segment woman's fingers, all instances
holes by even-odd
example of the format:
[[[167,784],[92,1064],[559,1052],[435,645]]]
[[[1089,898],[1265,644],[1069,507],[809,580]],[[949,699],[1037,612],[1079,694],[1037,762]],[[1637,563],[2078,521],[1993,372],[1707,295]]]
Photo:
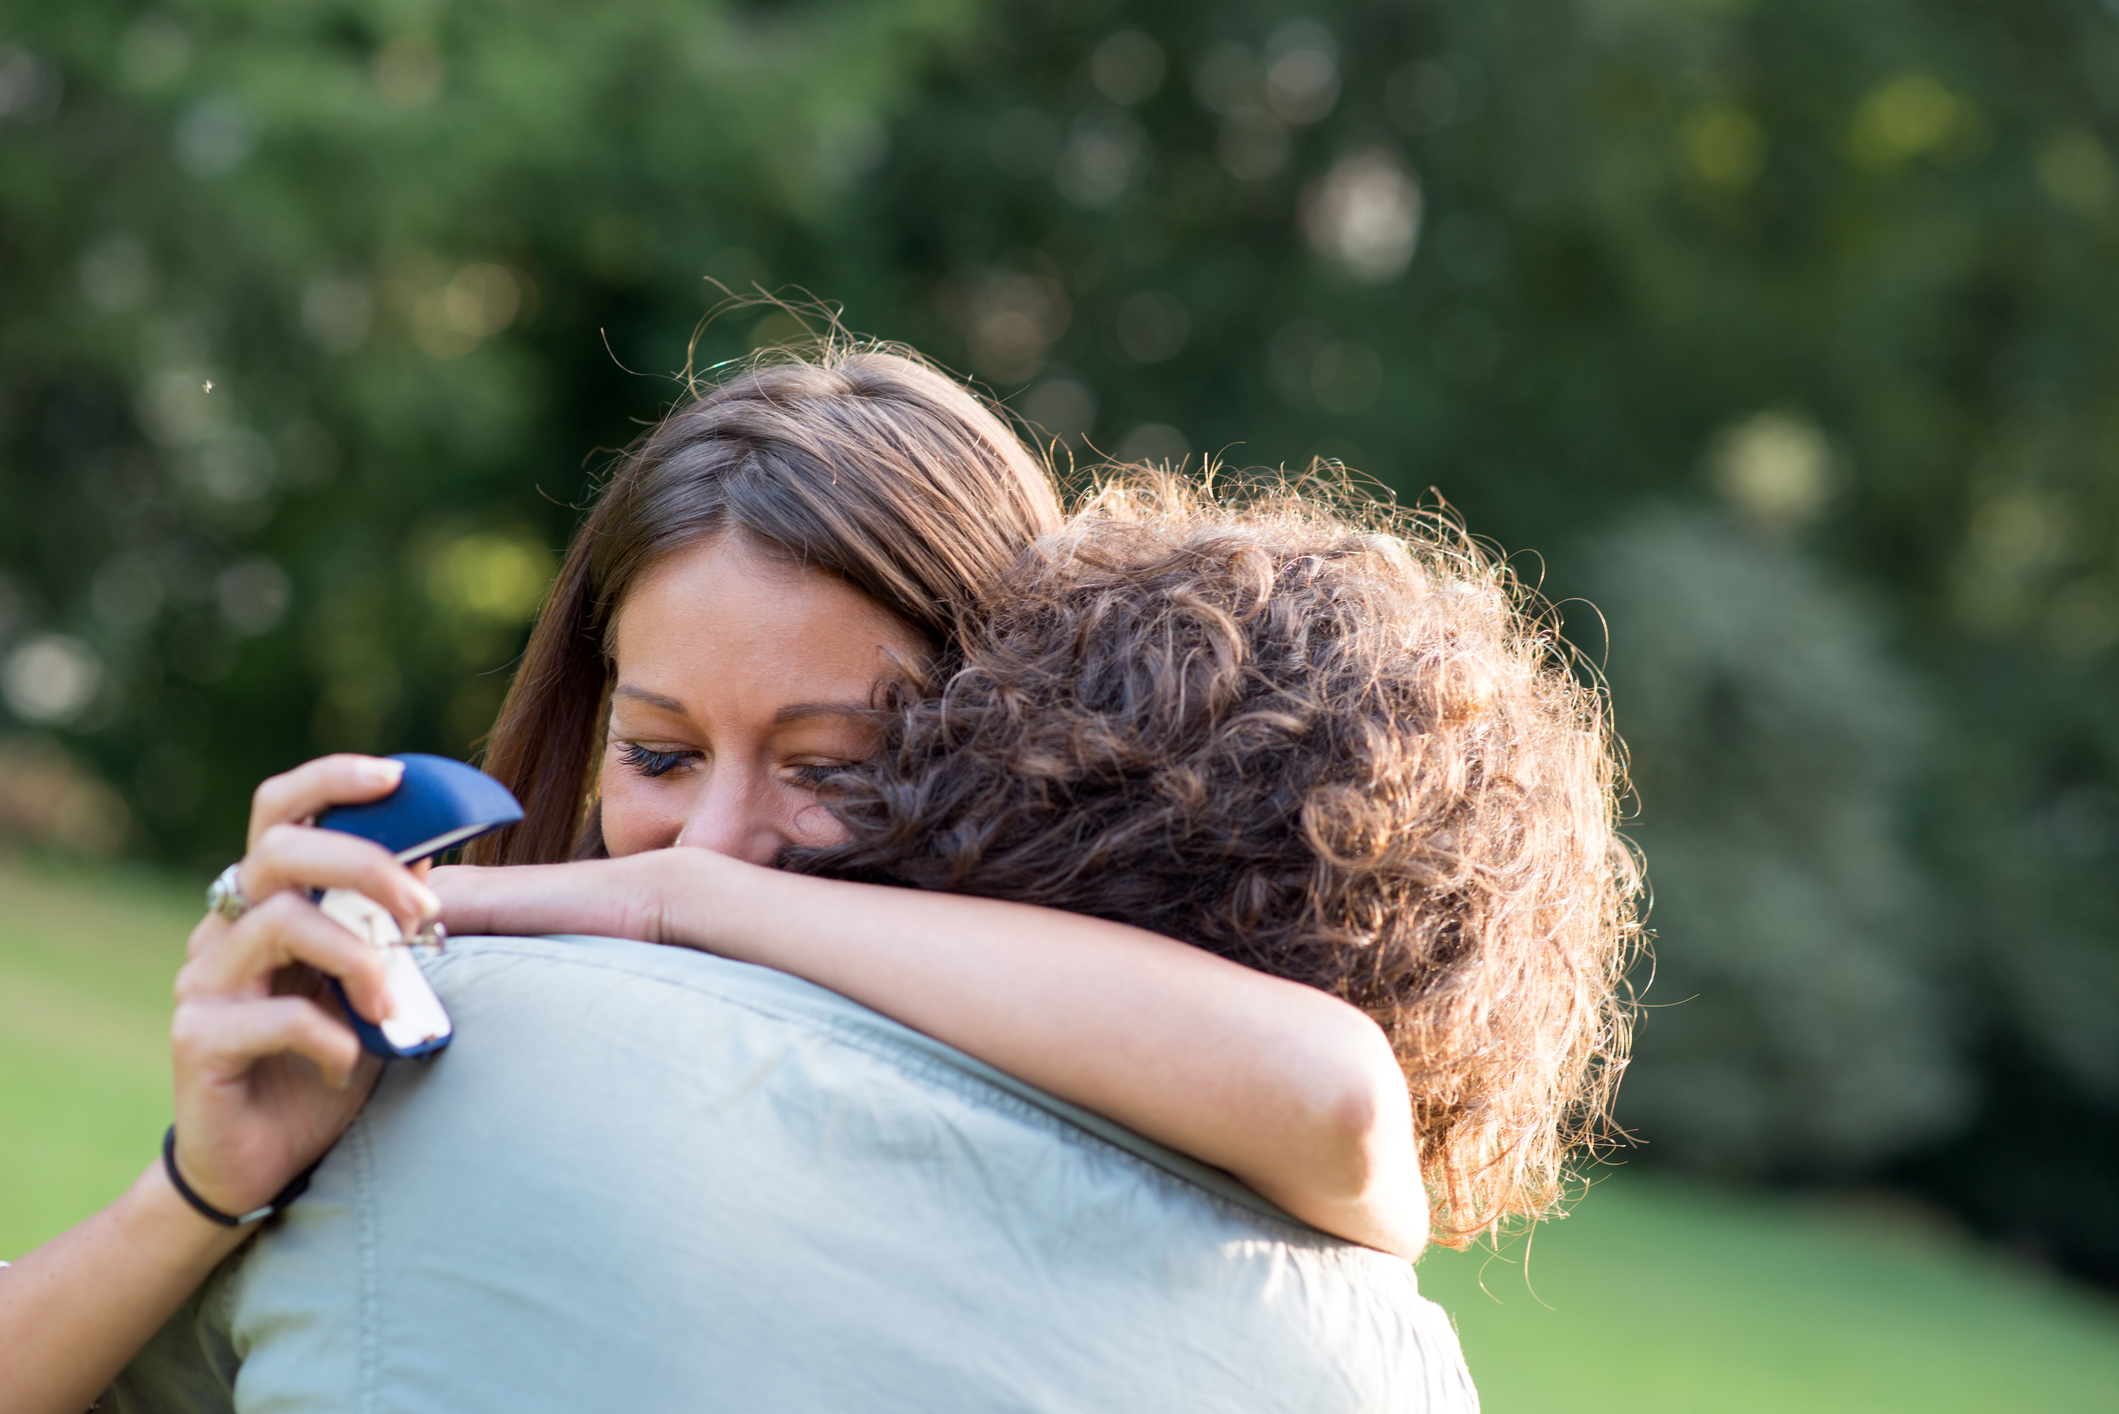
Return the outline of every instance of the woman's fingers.
[[[273,826],[304,821],[335,804],[368,802],[391,792],[402,779],[403,763],[387,759],[343,753],[318,758],[261,783],[254,793],[247,840],[254,846],[262,835]],[[246,867],[245,884],[250,882]]]
[[[562,864],[497,867],[450,866],[436,869],[429,880],[443,901],[445,920],[453,935],[571,932],[660,940],[660,934],[643,931],[643,921],[658,914],[653,878],[639,873],[640,866],[627,861],[595,860]],[[691,851],[657,851],[653,854],[700,853]]]
[[[357,1036],[343,1020],[328,1014],[316,1003],[298,996],[276,996],[237,1001],[223,998],[199,998],[180,1002],[172,1022],[172,1042],[180,1072],[188,1072],[210,1083],[231,1083],[243,1079],[259,1060],[278,1054],[295,1054],[310,1060],[334,1088],[344,1088],[354,1075],[362,1054]]]
[[[194,930],[176,985],[177,1006],[172,1024],[177,1106],[188,1173],[233,1212],[284,1185],[290,1148],[297,1163],[316,1152],[311,1136],[329,1143],[362,1100],[349,1084],[378,1072],[336,1004],[319,994],[319,973],[339,980],[354,1013],[379,1022],[390,1014],[386,953],[321,913],[310,889],[355,889],[411,927],[439,912],[439,898],[386,850],[370,841],[304,824],[331,805],[371,802],[395,790],[404,776],[401,762],[340,754],[316,760],[263,782],[254,793],[246,850],[237,878],[240,894],[252,904],[236,921],[211,913]],[[275,1059],[299,1055],[344,1095],[326,1096],[302,1067]]]
[[[243,864],[243,888],[254,904],[282,890],[341,887],[355,890],[379,903],[415,932],[418,924],[439,914],[441,903],[437,896],[381,846],[357,836],[293,824],[277,824],[267,828],[254,842]]]
[[[265,994],[275,973],[293,963],[304,963],[341,981],[355,1010],[367,1019],[380,1022],[389,1012],[385,954],[328,918],[306,898],[284,891],[253,909],[220,937],[199,948],[178,973],[176,988],[179,1004],[252,998]]]

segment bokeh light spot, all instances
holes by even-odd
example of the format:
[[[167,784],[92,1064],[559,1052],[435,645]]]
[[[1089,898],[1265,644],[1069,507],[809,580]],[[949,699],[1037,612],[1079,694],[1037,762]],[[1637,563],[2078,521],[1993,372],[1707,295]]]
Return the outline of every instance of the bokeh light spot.
[[[1072,320],[1072,305],[1058,281],[1043,274],[1003,273],[983,277],[959,317],[964,327],[974,367],[984,376],[1000,383],[1026,382],[1036,375],[1050,346],[1060,338]]]
[[[1296,125],[1312,124],[1326,117],[1336,105],[1340,92],[1337,47],[1329,32],[1313,20],[1298,17],[1282,24],[1267,42],[1265,54],[1266,99],[1271,110],[1284,121]]]
[[[1235,114],[1222,125],[1218,139],[1217,150],[1223,166],[1233,176],[1246,181],[1263,181],[1276,175],[1286,166],[1291,150],[1291,139],[1286,125],[1271,113],[1253,110]]]
[[[1807,524],[1820,516],[1835,488],[1836,472],[1830,443],[1816,424],[1798,413],[1769,409],[1724,429],[1715,437],[1708,454],[1709,475],[1716,489],[1748,520],[1768,530],[1783,531]]]
[[[1247,46],[1233,41],[1221,41],[1210,47],[1202,56],[1194,71],[1193,92],[1199,103],[1218,116],[1228,118],[1264,108],[1266,92],[1265,68],[1259,56]]]
[[[432,47],[420,38],[405,36],[393,40],[377,51],[370,68],[377,93],[392,107],[402,110],[422,106],[434,100],[440,92],[445,76],[444,64]]]
[[[292,586],[286,572],[274,561],[264,555],[252,555],[239,560],[220,573],[215,582],[215,597],[224,618],[238,634],[253,636],[267,632],[284,618],[292,598]]]
[[[1919,156],[1935,156],[1954,163],[1972,156],[1985,142],[1985,122],[1976,107],[1929,75],[1909,72],[1893,78],[1864,99],[1853,116],[1848,131],[1847,154],[1861,167],[1882,171]]]
[[[1078,445],[1094,430],[1098,400],[1087,385],[1072,377],[1055,377],[1032,388],[1022,401],[1021,410],[1024,417],[1048,438],[1070,446]]]
[[[2109,152],[2097,138],[2086,130],[2074,127],[2059,134],[2045,144],[2038,155],[2037,170],[2042,186],[2056,202],[2085,216],[2105,218],[2113,214],[2119,189]]]
[[[118,793],[88,773],[52,740],[33,737],[0,742],[0,839],[22,839],[58,845],[92,855],[111,855],[124,843],[130,824],[130,813]]]
[[[434,555],[427,572],[427,587],[431,598],[445,609],[492,621],[513,623],[527,619],[540,601],[553,573],[550,558],[544,547],[525,538],[492,533],[474,533],[451,542]]]
[[[192,47],[188,35],[176,21],[164,14],[150,13],[135,21],[122,35],[119,48],[119,65],[126,79],[136,86],[147,89],[161,88],[180,79],[189,67]]]
[[[1062,195],[1078,206],[1093,209],[1108,205],[1142,179],[1148,162],[1147,138],[1136,123],[1121,112],[1107,111],[1085,113],[1076,120],[1066,145],[1058,155],[1055,182]]]
[[[0,121],[39,122],[48,120],[58,112],[64,90],[63,78],[57,69],[36,54],[15,46],[0,46]]]
[[[1725,105],[1707,108],[1691,116],[1681,128],[1681,143],[1694,171],[1711,184],[1734,189],[1745,187],[1756,178],[1764,164],[1767,147],[1765,132],[1755,118],[1740,107]]]
[[[1143,291],[1127,299],[1118,309],[1115,325],[1116,338],[1123,353],[1136,361],[1149,364],[1165,361],[1175,356],[1183,349],[1190,330],[1190,321],[1184,306],[1173,296],[1161,291]]]
[[[173,134],[174,153],[181,168],[195,176],[208,177],[226,174],[242,164],[255,150],[259,137],[257,126],[242,106],[228,96],[213,96],[196,103],[180,120]]]
[[[1121,463],[1181,467],[1192,449],[1180,429],[1165,423],[1150,422],[1138,426],[1129,431],[1119,443],[1116,456]]]
[[[1093,84],[1104,97],[1121,106],[1131,106],[1152,97],[1162,85],[1166,64],[1163,49],[1153,38],[1136,30],[1120,30],[1106,37],[1091,54],[1090,71]]]
[[[1398,158],[1379,147],[1350,152],[1304,194],[1301,223],[1313,247],[1365,283],[1381,283],[1401,275],[1412,258],[1420,229],[1423,203],[1418,181]]]
[[[60,634],[40,634],[16,646],[0,663],[0,695],[17,717],[30,723],[64,725],[77,719],[94,698],[104,676],[102,661],[93,649],[80,639]]]

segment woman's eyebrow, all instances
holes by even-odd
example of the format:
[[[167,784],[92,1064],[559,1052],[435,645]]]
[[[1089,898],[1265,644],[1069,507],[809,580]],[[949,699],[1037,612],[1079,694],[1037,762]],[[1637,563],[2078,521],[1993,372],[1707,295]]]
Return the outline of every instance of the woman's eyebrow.
[[[821,716],[867,717],[875,710],[867,703],[843,701],[839,702],[814,702],[789,704],[777,710],[773,720],[775,726],[806,718]]]
[[[673,698],[638,687],[621,684],[613,689],[613,697],[621,696],[640,701],[650,706],[678,715],[684,715],[685,710],[682,704]]]

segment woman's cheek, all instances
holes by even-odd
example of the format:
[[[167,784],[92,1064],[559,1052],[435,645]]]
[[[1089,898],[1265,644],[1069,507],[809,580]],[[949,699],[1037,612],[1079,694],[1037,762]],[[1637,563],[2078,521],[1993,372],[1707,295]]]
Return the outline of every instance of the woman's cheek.
[[[808,791],[803,792],[787,828],[791,844],[804,847],[827,847],[846,842],[848,832],[842,822],[820,801]]]
[[[671,809],[668,793],[655,791],[640,779],[622,771],[606,771],[601,802],[601,823],[606,852],[614,858],[673,845],[683,826],[682,812]]]

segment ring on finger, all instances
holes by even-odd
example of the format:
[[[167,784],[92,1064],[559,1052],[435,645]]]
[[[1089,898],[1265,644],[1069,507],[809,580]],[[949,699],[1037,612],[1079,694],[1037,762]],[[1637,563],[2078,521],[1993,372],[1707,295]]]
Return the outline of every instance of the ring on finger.
[[[207,890],[206,901],[208,911],[232,922],[240,918],[252,906],[241,890],[241,860],[228,866],[217,876]]]

